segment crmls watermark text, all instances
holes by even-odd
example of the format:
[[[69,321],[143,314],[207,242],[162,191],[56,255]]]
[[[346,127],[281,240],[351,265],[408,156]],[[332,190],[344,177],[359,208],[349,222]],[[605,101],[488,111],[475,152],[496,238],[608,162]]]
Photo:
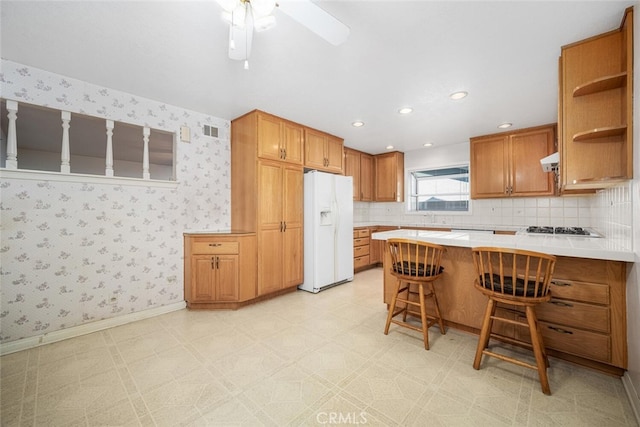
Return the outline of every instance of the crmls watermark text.
[[[345,413],[341,412],[319,412],[316,417],[316,421],[320,424],[324,425],[341,424],[346,424],[361,425],[367,423],[366,412],[349,412]]]

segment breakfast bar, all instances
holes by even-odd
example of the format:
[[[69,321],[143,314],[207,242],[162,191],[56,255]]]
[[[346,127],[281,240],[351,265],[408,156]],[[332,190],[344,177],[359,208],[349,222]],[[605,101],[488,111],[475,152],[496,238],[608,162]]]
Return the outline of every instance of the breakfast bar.
[[[552,300],[538,307],[537,312],[545,343],[551,355],[612,374],[622,375],[627,366],[626,317],[626,300],[625,296],[627,269],[627,263],[634,260],[633,252],[617,244],[611,239],[582,237],[514,235],[478,233],[471,231],[437,231],[406,229],[400,229],[371,234],[373,240],[385,240],[393,238],[403,238],[434,243],[447,247],[442,262],[445,272],[436,285],[440,308],[447,326],[476,333],[480,330],[487,299],[473,288],[473,283],[475,272],[471,252],[471,247],[486,246],[523,249],[557,255],[557,260],[551,288]],[[395,279],[389,272],[389,255],[385,245],[383,262],[384,272],[384,302],[389,305]],[[494,332],[507,338],[526,339],[526,332],[512,325],[501,325]],[[515,318],[522,315],[517,309],[500,308]]]

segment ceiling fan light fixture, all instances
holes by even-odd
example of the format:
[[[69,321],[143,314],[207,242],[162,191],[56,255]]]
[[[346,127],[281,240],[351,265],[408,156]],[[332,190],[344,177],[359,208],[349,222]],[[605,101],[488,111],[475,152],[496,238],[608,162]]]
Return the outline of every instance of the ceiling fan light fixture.
[[[250,0],[249,2],[255,17],[262,17],[270,15],[276,7],[276,0]]]
[[[216,0],[219,5],[221,6],[224,11],[230,12],[234,10],[241,2],[240,0]]]
[[[258,17],[254,16],[254,27],[257,32],[265,31],[272,28],[276,26],[276,21],[275,17],[271,15],[266,15],[268,16],[264,16]]]

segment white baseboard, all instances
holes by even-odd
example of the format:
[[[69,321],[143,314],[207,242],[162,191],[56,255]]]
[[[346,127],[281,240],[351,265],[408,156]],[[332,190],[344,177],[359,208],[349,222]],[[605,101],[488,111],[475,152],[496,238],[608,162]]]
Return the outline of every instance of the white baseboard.
[[[64,329],[0,344],[0,356],[71,338],[126,324],[132,322],[149,318],[174,311],[180,310],[186,307],[185,301],[180,302],[124,315],[92,322]]]
[[[622,378],[623,384],[628,397],[636,419],[636,421],[640,426],[640,390],[636,390],[627,371]]]

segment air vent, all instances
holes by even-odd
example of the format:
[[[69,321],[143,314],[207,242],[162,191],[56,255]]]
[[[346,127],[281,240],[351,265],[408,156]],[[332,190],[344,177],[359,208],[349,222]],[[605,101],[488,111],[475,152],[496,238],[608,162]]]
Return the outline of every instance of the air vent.
[[[219,128],[208,125],[205,124],[203,128],[203,134],[206,136],[213,137],[217,138],[218,136],[218,129]]]

